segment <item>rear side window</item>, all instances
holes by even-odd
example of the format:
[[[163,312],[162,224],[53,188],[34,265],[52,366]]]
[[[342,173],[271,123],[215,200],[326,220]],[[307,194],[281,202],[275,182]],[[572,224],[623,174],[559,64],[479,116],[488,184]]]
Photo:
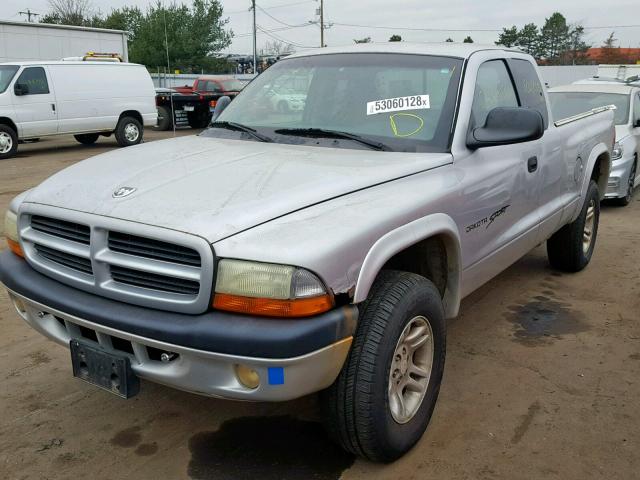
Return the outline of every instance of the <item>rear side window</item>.
[[[499,107],[518,107],[518,101],[514,87],[504,61],[500,60],[490,60],[481,65],[478,71],[475,88],[474,97],[472,108],[472,118],[475,127],[480,127],[484,125],[488,114],[492,109]]]
[[[638,125],[640,122],[640,94],[639,92],[636,96],[634,106],[634,126],[640,126],[640,125]]]
[[[543,118],[545,128],[547,128],[548,122],[548,111],[543,90],[534,66],[528,61],[520,59],[510,59],[508,62],[511,70],[520,101],[521,106],[527,107],[540,112]]]
[[[45,71],[43,67],[30,67],[23,70],[16,83],[28,85],[28,95],[41,94],[49,94],[49,89]]]

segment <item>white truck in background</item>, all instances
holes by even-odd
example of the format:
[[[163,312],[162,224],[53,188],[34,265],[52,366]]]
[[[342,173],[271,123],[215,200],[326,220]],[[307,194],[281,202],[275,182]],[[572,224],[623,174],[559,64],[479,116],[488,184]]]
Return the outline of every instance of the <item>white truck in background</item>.
[[[92,144],[101,136],[114,135],[120,147],[134,145],[142,142],[144,126],[155,126],[157,119],[154,85],[145,67],[137,64],[125,63],[70,61],[52,61],[48,62],[16,62],[0,64],[0,160],[16,155],[19,141],[55,135],[73,134],[81,144]]]

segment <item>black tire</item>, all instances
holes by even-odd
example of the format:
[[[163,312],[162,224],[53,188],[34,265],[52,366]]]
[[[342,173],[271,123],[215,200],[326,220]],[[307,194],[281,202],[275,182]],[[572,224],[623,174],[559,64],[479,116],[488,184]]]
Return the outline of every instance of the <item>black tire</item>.
[[[207,112],[200,113],[192,112],[187,114],[187,118],[189,126],[194,129],[198,129],[207,127],[211,120],[211,114]]]
[[[576,220],[570,224],[566,225],[547,240],[547,250],[549,261],[553,268],[568,272],[578,272],[585,268],[590,261],[596,244],[600,212],[600,199],[598,187],[595,181],[591,180],[589,185],[584,203],[580,214]],[[590,207],[593,207],[593,225],[591,229],[590,242],[586,249],[583,241],[586,231],[587,215]]]
[[[157,106],[157,112],[158,116],[156,129],[161,131],[165,131],[171,128],[172,124],[172,114],[170,109],[162,106]]]
[[[93,134],[82,134],[74,135],[74,138],[80,143],[86,145],[91,145],[95,143],[98,139],[100,135],[101,134],[95,133],[91,133]]]
[[[140,122],[136,119],[132,117],[122,117],[119,121],[116,127],[115,134],[116,140],[119,146],[124,147],[136,145],[142,142],[143,136],[143,128]],[[137,130],[137,136],[130,135],[130,132],[133,132]]]
[[[439,292],[432,282],[421,276],[411,273],[389,270],[381,273],[372,288],[368,300],[361,305],[359,321],[351,350],[340,374],[334,384],[321,394],[325,425],[330,436],[346,450],[373,461],[388,462],[395,460],[411,449],[422,436],[431,418],[438,396],[444,368],[446,348],[446,330],[443,306]],[[428,319],[433,335],[433,363],[425,395],[412,418],[405,423],[397,423],[391,412],[388,392],[392,362],[398,340],[406,325],[412,322],[418,315]]]
[[[8,159],[16,155],[18,147],[18,137],[16,132],[9,126],[4,124],[0,124],[0,160]]]
[[[630,173],[627,193],[625,197],[617,198],[613,200],[613,204],[620,206],[626,206],[630,204],[633,198],[634,188],[635,179],[637,170],[637,159],[633,163],[632,169]]]

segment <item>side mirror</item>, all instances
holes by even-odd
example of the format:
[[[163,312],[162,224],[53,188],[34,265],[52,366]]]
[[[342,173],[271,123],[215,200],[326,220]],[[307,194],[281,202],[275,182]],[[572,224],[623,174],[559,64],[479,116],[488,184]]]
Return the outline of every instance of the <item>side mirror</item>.
[[[542,137],[544,132],[544,124],[543,117],[538,111],[520,107],[508,108],[498,107],[489,112],[484,126],[470,129],[467,136],[467,147],[473,150],[484,147],[522,143],[536,140]]]
[[[29,94],[29,89],[27,84],[16,83],[14,86],[14,92],[16,96],[21,96]]]
[[[231,102],[231,98],[228,96],[223,96],[217,100],[216,104],[212,118],[212,122],[217,120],[218,118]]]

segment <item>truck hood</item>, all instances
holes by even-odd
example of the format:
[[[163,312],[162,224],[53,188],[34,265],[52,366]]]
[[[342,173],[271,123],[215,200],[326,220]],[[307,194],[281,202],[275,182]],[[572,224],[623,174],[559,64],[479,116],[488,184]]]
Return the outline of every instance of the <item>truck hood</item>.
[[[404,153],[275,144],[194,136],[189,136],[120,149],[93,157],[57,173],[29,192],[25,201],[58,207],[168,228],[201,236],[212,243],[257,225],[306,207],[385,182],[453,162],[451,155],[444,153]],[[124,198],[114,198],[114,192],[124,187],[136,189]]]

